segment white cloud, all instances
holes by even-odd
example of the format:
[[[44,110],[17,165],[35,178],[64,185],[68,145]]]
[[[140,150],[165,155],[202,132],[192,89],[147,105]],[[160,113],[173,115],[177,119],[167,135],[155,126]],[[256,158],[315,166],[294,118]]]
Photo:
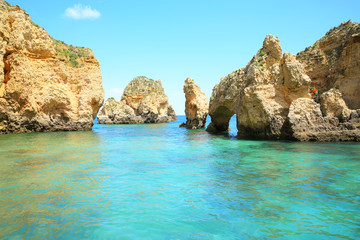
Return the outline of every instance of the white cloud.
[[[78,20],[79,19],[96,19],[100,17],[101,15],[101,13],[95,9],[92,9],[91,6],[84,6],[80,4],[77,4],[72,7],[65,10],[64,16],[70,18]]]

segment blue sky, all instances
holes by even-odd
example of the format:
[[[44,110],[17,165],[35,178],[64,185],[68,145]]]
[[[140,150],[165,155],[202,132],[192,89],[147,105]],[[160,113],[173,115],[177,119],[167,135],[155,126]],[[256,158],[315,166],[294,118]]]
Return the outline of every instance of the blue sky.
[[[236,69],[244,67],[261,46],[266,34],[272,34],[279,37],[283,50],[295,54],[319,39],[331,28],[349,19],[360,23],[360,0],[342,0],[262,1],[194,0],[190,1],[184,0],[74,0],[51,1],[37,0],[8,0],[9,4],[18,5],[27,11],[35,23],[45,28],[50,35],[69,44],[91,48],[100,62],[106,96],[120,99],[123,90],[129,81],[140,75],[161,80],[171,103],[178,115],[184,115],[185,98],[182,89],[186,77],[192,77],[209,98],[213,87],[224,76]]]

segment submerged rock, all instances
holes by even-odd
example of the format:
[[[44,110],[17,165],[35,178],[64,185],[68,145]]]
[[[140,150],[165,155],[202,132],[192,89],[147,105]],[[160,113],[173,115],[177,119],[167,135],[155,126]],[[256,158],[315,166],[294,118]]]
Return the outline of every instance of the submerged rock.
[[[94,119],[103,103],[104,97],[104,91],[102,85],[102,79],[98,61],[90,49],[70,46],[60,41],[51,38],[45,30],[34,23],[26,12],[17,6],[12,6],[4,1],[0,0],[0,87],[0,133],[14,133],[40,131],[81,130],[91,130]]]
[[[215,85],[210,101],[209,112],[212,121],[206,130],[211,132],[226,131],[231,117],[236,113],[237,119],[238,137],[243,138],[268,139],[288,139],[304,141],[359,141],[360,130],[358,110],[351,110],[348,106],[358,107],[360,85],[360,72],[356,65],[360,60],[360,41],[356,41],[360,28],[359,24],[349,22],[339,26],[336,31],[329,33],[312,47],[296,56],[289,53],[282,54],[280,43],[277,37],[270,35],[266,36],[262,47],[252,59],[245,68],[237,70],[221,79],[220,83]],[[327,59],[327,53],[322,54],[323,48],[327,48],[337,52],[333,54],[334,63],[329,63]],[[311,95],[311,91],[314,87],[320,90],[320,96]],[[350,68],[342,69],[347,63]],[[323,56],[317,63],[319,54]]]
[[[125,89],[120,102],[112,98],[108,99],[105,103],[99,114],[98,119],[100,124],[123,124],[146,123],[161,123],[173,121],[177,119],[174,111],[172,107],[168,102],[168,98],[165,93],[160,80],[153,81],[155,80],[140,76],[135,78],[129,83]]]
[[[186,101],[185,105],[186,123],[181,124],[180,127],[185,127],[191,129],[197,129],[205,127],[207,114],[208,114],[209,103],[205,93],[202,92],[199,86],[195,84],[194,80],[190,78],[185,79],[185,84],[183,90],[185,94]]]

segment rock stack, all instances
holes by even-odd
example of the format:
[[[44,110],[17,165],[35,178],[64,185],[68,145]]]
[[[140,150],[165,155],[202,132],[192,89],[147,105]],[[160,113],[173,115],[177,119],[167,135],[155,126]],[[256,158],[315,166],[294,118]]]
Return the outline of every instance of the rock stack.
[[[150,123],[161,123],[173,121],[177,119],[174,111],[172,107],[168,102],[168,98],[165,93],[160,80],[155,81],[145,77],[141,76],[135,78],[129,83],[125,89],[120,102],[110,97],[105,103],[104,106],[100,111],[98,118],[100,124],[127,124]]]
[[[206,123],[206,118],[208,114],[209,103],[205,93],[202,92],[199,86],[195,84],[194,80],[188,77],[185,81],[185,84],[183,89],[185,94],[186,101],[185,105],[186,123],[181,124],[180,127],[185,127],[189,129],[195,129],[204,128]]]

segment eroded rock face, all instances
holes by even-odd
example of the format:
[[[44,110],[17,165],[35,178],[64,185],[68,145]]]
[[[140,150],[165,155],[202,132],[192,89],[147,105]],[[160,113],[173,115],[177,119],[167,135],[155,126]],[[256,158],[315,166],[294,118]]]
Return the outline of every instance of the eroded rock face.
[[[0,133],[14,133],[38,131],[83,130],[90,130],[94,119],[103,103],[104,97],[104,91],[102,85],[102,79],[98,61],[90,49],[74,47],[51,38],[45,30],[33,23],[29,15],[17,6],[12,6],[0,0],[0,87]]]
[[[312,85],[318,88],[320,93],[325,92],[333,88],[339,89],[348,107],[352,109],[356,109],[360,108],[360,34],[360,24],[348,21],[332,29],[323,37],[314,44],[303,51],[297,54],[297,59],[304,64],[307,72],[312,81]]]
[[[125,124],[123,123],[132,124],[143,123],[142,119],[140,116],[136,116],[134,110],[124,102],[122,101],[117,101],[113,98],[110,98],[105,101],[103,108],[100,111],[98,117],[98,123],[103,124]]]
[[[295,140],[306,141],[360,141],[360,133],[359,124],[349,123],[340,123],[338,118],[329,115],[324,117],[320,109],[320,104],[316,103],[313,99],[303,98],[299,98],[294,100],[289,108],[288,121],[290,133],[289,135]]]
[[[342,79],[342,89],[346,89],[350,86],[355,87],[352,92],[342,93],[339,86],[339,90],[328,88],[333,85],[329,79],[314,82],[311,78],[318,74],[323,74],[321,68],[310,71],[309,69],[315,58],[306,59],[304,53],[298,54],[298,58],[291,54],[282,52],[279,40],[272,35],[266,36],[262,47],[252,59],[245,68],[236,71],[221,79],[221,82],[214,87],[210,103],[209,111],[212,121],[207,130],[211,132],[227,130],[229,121],[232,115],[236,114],[237,119],[238,137],[243,138],[268,139],[287,139],[305,141],[359,141],[360,120],[359,115],[360,110],[352,110],[348,108],[345,94],[347,99],[360,89],[355,83],[359,84],[360,75],[353,66],[360,65],[360,54],[354,56],[357,52],[356,37],[353,33],[357,29],[357,25],[350,22],[347,30],[339,30],[342,37],[352,36],[341,45],[330,46],[337,49],[341,56],[352,56],[349,73],[352,78],[338,78],[337,83]],[[316,96],[311,94],[311,87],[321,87],[320,95]],[[335,39],[332,43],[337,44],[341,37],[330,35]],[[358,94],[357,99],[353,98],[350,102],[354,103],[359,99]],[[309,61],[308,65],[304,65],[305,60]],[[335,71],[330,66],[329,71]],[[348,34],[343,35],[344,31]]]
[[[292,100],[301,97],[310,97],[308,87],[311,81],[305,73],[303,66],[297,61],[294,55],[286,53],[282,56],[280,42],[276,37],[269,35],[264,40],[263,46],[249,63],[245,77],[244,84],[238,98],[237,108],[236,112],[238,133],[239,137],[269,139],[281,139],[283,125],[287,117],[288,110]]]
[[[242,68],[222,78],[220,82],[214,86],[210,100],[209,107],[209,114],[211,117],[211,122],[207,128],[206,131],[210,132],[227,131],[229,127],[229,122],[231,117],[235,114],[237,97],[238,97],[240,89],[244,79],[243,80],[244,72]]]
[[[120,102],[112,98],[109,99],[105,102],[104,107],[100,112],[98,118],[100,124],[123,124],[146,123],[161,123],[173,121],[177,119],[174,111],[172,107],[168,102],[168,98],[165,93],[160,80],[153,81],[155,80],[140,76],[135,78],[129,83],[125,89]]]
[[[351,111],[347,106],[345,102],[342,97],[342,95],[338,89],[330,89],[329,91],[322,94],[320,99],[321,107],[322,114],[325,116],[336,117],[342,122],[349,120],[351,113]]]
[[[212,98],[210,101],[210,114],[212,118],[211,130],[222,131],[227,130],[228,123],[232,115],[236,113],[238,133],[239,137],[269,139],[280,139],[282,127],[287,117],[289,107],[292,100],[301,97],[310,97],[308,87],[311,80],[305,73],[303,66],[299,63],[293,55],[286,53],[282,56],[281,46],[278,38],[268,34],[263,43],[263,46],[257,53],[245,68],[238,70],[223,78],[220,83],[214,87]],[[218,124],[220,118],[221,124]]]
[[[185,94],[186,101],[185,105],[186,123],[181,124],[181,126],[191,129],[197,129],[205,127],[207,114],[208,114],[209,104],[208,100],[205,94],[201,90],[199,86],[195,84],[194,80],[190,78],[185,79],[185,84],[183,90]]]

